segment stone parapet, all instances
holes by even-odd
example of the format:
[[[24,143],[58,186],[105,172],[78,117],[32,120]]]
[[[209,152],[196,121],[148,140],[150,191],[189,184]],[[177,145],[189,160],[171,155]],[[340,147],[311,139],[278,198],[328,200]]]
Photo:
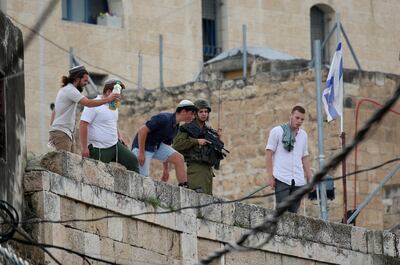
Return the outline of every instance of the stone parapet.
[[[32,235],[42,243],[61,245],[87,255],[122,264],[194,264],[210,251],[235,241],[244,233],[264,220],[273,210],[238,202],[229,203],[225,200],[153,180],[129,171],[115,163],[106,164],[65,152],[54,152],[47,154],[26,172],[24,183],[26,203],[29,207],[29,217],[36,217],[44,220],[63,221],[59,223],[44,222],[29,229]],[[276,234],[270,242],[259,248],[251,256],[251,262],[243,262],[244,253],[228,253],[224,259],[231,264],[287,264],[286,260],[295,260],[304,264],[395,264],[400,261],[400,255],[398,245],[399,237],[392,233],[365,229],[287,213],[280,218]],[[79,260],[76,256],[57,251],[55,255],[66,264]],[[269,234],[259,233],[258,240],[266,238]],[[51,261],[48,256],[40,256],[46,260]],[[98,221],[82,221],[94,218]],[[273,258],[277,263],[270,263]]]

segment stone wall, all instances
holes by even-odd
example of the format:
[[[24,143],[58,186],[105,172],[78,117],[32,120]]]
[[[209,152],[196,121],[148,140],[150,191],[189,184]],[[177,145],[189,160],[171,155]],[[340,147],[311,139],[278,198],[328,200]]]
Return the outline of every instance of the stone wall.
[[[198,193],[137,175],[116,164],[106,164],[65,152],[56,152],[47,154],[38,161],[30,161],[24,181],[26,204],[26,218],[38,218],[43,220],[64,221],[57,223],[42,222],[38,225],[25,226],[26,230],[32,234],[39,242],[60,246],[113,263],[122,264],[194,264],[217,249],[236,240],[249,229],[261,223],[272,211],[255,205],[240,203],[229,203],[225,200]],[[269,243],[250,252],[237,252],[229,253],[211,264],[245,265],[250,264],[308,264],[312,265],[323,264],[398,264],[400,256],[399,249],[400,240],[395,234],[338,224],[292,214],[285,214],[278,223],[277,233]],[[51,249],[52,254],[64,264],[82,264],[82,259],[66,252]],[[51,262],[50,257],[37,250],[26,249],[26,256],[38,262]],[[176,210],[182,207],[194,207],[212,202],[216,204],[198,209],[193,208],[160,215],[162,211]],[[95,219],[99,221],[66,221],[74,219]],[[257,239],[261,240],[266,238],[269,234],[259,233]],[[147,212],[159,214],[139,214]]]
[[[162,90],[127,93],[120,109],[120,129],[130,142],[140,126],[153,115],[161,111],[174,111],[176,104],[182,99],[186,98],[192,100],[199,98],[206,98],[211,102],[212,108],[210,123],[214,127],[220,126],[223,130],[223,139],[227,149],[232,151],[221,164],[221,170],[215,172],[217,176],[214,180],[214,194],[227,198],[237,198],[244,196],[266,184],[264,150],[269,131],[272,127],[287,121],[291,107],[298,103],[306,107],[307,112],[304,127],[309,136],[310,157],[314,171],[318,170],[318,146],[314,72],[303,68],[303,63],[295,63],[298,70],[289,62],[268,61],[259,62],[253,75],[247,80],[220,80],[216,79],[206,82],[197,82],[175,87],[168,87]],[[347,135],[347,143],[352,140],[355,129],[355,108],[358,101],[363,98],[371,98],[381,103],[394,92],[398,76],[372,72],[359,72],[345,69],[345,95],[344,128]],[[358,169],[366,168],[397,157],[400,151],[397,139],[400,139],[400,116],[390,113],[358,148]],[[378,229],[389,228],[396,223],[394,218],[385,215],[382,202],[382,191],[357,218],[358,225]],[[356,186],[357,196],[356,201],[358,205],[389,171],[394,164],[390,164],[380,169],[357,175]],[[324,139],[326,160],[341,149],[340,132],[340,122],[324,123]],[[329,202],[329,217],[331,221],[341,221],[343,214],[343,183],[339,180],[335,182],[336,188],[336,199]],[[320,213],[316,201],[304,200],[300,212],[304,215],[317,217]],[[373,104],[361,104],[358,124],[359,128],[376,109]],[[347,181],[348,201],[348,209],[354,208],[354,177],[350,176]],[[274,207],[274,198],[269,198],[255,200],[252,202],[270,208]],[[153,162],[152,176],[158,178],[161,174],[161,163]],[[355,171],[353,152],[347,160],[347,172]],[[400,179],[395,176],[387,185],[399,184]],[[341,176],[341,168],[330,173],[334,176]],[[271,192],[267,188],[260,193]],[[400,110],[399,102],[394,109]],[[328,73],[324,71],[323,81]]]
[[[24,58],[22,32],[14,25],[0,10],[0,108],[0,199],[8,201],[20,212],[22,204],[22,180],[26,163],[25,115],[25,98],[24,75]]]

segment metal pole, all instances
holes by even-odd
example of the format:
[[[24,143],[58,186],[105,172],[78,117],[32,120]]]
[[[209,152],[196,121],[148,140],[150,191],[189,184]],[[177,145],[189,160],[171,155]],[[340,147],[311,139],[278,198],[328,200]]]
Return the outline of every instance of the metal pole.
[[[163,36],[161,33],[159,36],[159,58],[160,76],[160,87],[161,89],[164,88],[163,73]]]
[[[361,211],[362,209],[366,207],[366,206],[373,198],[385,184],[388,181],[393,177],[398,170],[400,170],[400,163],[395,166],[395,167],[389,174],[384,177],[384,178],[379,184],[367,197],[357,208],[355,212],[351,215],[347,221],[347,224],[350,224],[357,216]]]
[[[346,171],[346,160],[345,158],[342,162],[342,173],[343,179],[342,177],[343,189],[343,202],[344,212],[343,223],[347,223],[347,190]],[[342,150],[344,150],[346,141],[345,133],[346,132],[342,131],[340,136],[342,141]]]
[[[317,108],[318,133],[318,141],[319,157],[318,155],[319,163],[319,170],[324,166],[324,134],[323,130],[322,107],[322,99],[321,76],[321,55],[320,40],[315,40],[314,43],[315,78],[316,84]],[[328,219],[327,201],[326,189],[324,180],[319,184],[320,196],[321,200],[320,203],[321,217],[324,221]]]
[[[345,32],[342,24],[340,24],[340,28],[343,35],[345,39],[347,44],[348,44],[350,50],[353,58],[354,59],[359,71],[361,71],[362,70],[359,62],[354,51],[348,38]]]
[[[3,13],[5,16],[7,13],[7,0],[0,0],[0,9]]]
[[[242,26],[243,44],[243,79],[246,79],[247,77],[247,46],[246,39],[247,27],[244,23]]]
[[[74,67],[74,57],[73,59],[74,55],[74,51],[72,47],[70,47],[69,52],[69,56],[70,68]]]
[[[139,51],[138,56],[138,82],[137,86],[139,86],[136,88],[140,91],[142,88],[142,80],[143,64],[143,60],[142,56],[141,51]]]

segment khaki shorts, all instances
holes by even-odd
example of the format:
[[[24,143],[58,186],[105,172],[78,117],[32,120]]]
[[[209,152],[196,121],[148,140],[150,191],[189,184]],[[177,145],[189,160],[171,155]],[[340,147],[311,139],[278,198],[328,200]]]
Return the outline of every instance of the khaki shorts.
[[[57,151],[62,150],[69,151],[67,152],[72,152],[72,141],[70,137],[65,133],[61,131],[50,131],[49,134],[49,143],[54,146]]]

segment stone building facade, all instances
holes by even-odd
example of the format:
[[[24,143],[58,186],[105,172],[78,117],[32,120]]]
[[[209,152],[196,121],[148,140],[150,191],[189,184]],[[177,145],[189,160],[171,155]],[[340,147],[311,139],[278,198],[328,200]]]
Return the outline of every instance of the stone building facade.
[[[166,86],[176,85],[192,81],[198,72],[204,57],[211,57],[218,52],[242,46],[242,23],[247,25],[247,46],[273,48],[299,58],[311,59],[311,39],[326,37],[333,26],[339,13],[345,30],[364,70],[399,74],[398,60],[400,35],[396,34],[400,5],[397,0],[379,1],[364,0],[336,1],[331,0],[283,1],[251,0],[247,1],[233,0],[211,0],[195,1],[191,0],[159,1],[100,0],[91,6],[84,1],[57,0],[54,11],[46,15],[47,20],[35,36],[32,43],[25,51],[25,62],[27,121],[27,150],[37,154],[46,152],[47,133],[50,116],[49,104],[54,101],[60,82],[60,77],[66,74],[69,67],[69,48],[73,48],[75,55],[81,59],[99,83],[115,74],[124,77],[129,89],[137,88],[139,81],[139,52],[142,56],[143,65],[141,78],[144,87],[150,88],[159,87],[159,34],[163,35],[163,49],[164,82]],[[24,38],[30,33],[41,13],[51,1],[47,0],[16,0],[10,1],[2,0],[2,7],[5,12],[22,31]],[[345,44],[344,55],[346,68],[355,68],[354,62],[351,58],[349,48]],[[336,40],[334,33],[324,53],[325,61],[328,60]]]
[[[305,68],[306,62],[259,61],[254,67],[256,74],[245,81],[241,79],[233,80],[212,80],[205,82],[196,82],[149,92],[126,94],[120,109],[120,128],[127,141],[131,141],[139,127],[152,115],[160,111],[173,111],[177,103],[184,98],[191,99],[204,98],[210,101],[212,109],[210,123],[215,128],[219,126],[223,129],[223,139],[230,154],[222,161],[220,170],[215,171],[217,176],[214,180],[214,195],[229,198],[239,198],[245,196],[266,184],[265,155],[265,147],[269,131],[273,127],[287,121],[292,106],[299,103],[307,109],[306,119],[303,125],[309,136],[309,148],[313,171],[318,171],[318,144],[314,70]],[[355,113],[357,103],[365,97],[382,103],[393,94],[399,80],[399,76],[372,72],[359,72],[345,69],[345,93],[344,126],[348,143],[352,141],[355,131]],[[369,136],[367,140],[358,146],[358,169],[364,169],[398,157],[400,150],[398,145],[400,120],[398,115],[389,112],[379,126]],[[357,220],[357,225],[377,229],[388,229],[396,225],[400,217],[400,208],[398,202],[398,195],[400,181],[397,174],[361,213]],[[391,170],[396,163],[392,163],[382,168],[358,175],[355,182],[353,176],[347,177],[347,191],[348,209],[352,209],[363,201],[366,197]],[[324,123],[325,160],[327,160],[341,150],[340,122]],[[343,216],[343,185],[341,180],[335,181],[336,195],[335,199],[329,202],[329,220],[340,222]],[[376,105],[365,103],[359,107],[358,128],[376,111]],[[319,208],[316,201],[304,200],[300,209],[302,215],[319,217]],[[270,208],[274,207],[274,197],[254,200],[252,202]],[[348,173],[355,171],[354,152],[346,161]],[[158,178],[161,174],[161,163],[153,162],[152,176]],[[330,174],[335,177],[341,176],[341,167]],[[272,191],[267,188],[262,190],[259,194],[265,194]],[[394,109],[399,111],[400,107],[398,102]],[[354,199],[354,187],[358,195]],[[322,79],[326,78],[327,72],[325,70]]]

